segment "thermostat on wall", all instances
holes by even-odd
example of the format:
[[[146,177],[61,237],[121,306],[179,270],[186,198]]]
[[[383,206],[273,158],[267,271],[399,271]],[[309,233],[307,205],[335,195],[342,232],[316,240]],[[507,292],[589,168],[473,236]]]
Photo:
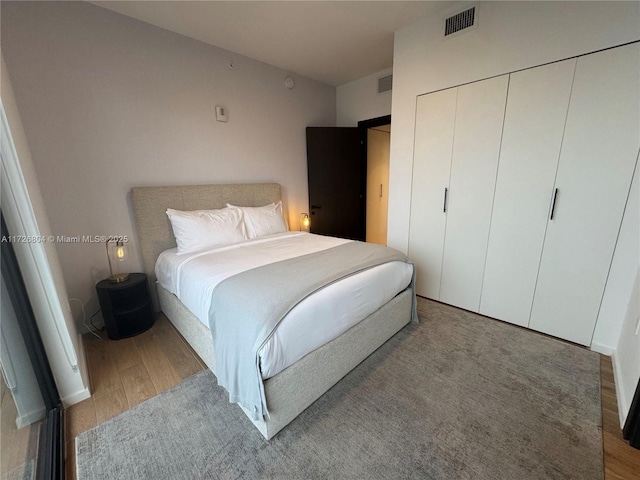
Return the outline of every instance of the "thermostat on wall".
[[[226,122],[228,121],[227,110],[225,107],[220,106],[216,106],[216,120],[219,122]]]

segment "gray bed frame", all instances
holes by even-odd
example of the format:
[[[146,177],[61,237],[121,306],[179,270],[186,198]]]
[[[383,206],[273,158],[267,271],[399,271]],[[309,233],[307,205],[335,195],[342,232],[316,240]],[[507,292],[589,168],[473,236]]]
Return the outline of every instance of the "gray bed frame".
[[[133,187],[131,192],[139,245],[143,266],[151,284],[157,286],[157,290],[153,288],[154,301],[215,375],[215,359],[211,332],[180,301],[177,297],[157,284],[154,270],[156,259],[162,251],[177,246],[166,212],[167,208],[182,210],[216,209],[225,207],[227,203],[242,206],[260,206],[281,200],[280,184],[234,184],[228,185],[168,186],[164,187]],[[312,352],[296,363],[264,382],[269,418],[257,421],[251,420],[266,439],[270,439],[411,320],[412,293],[409,287],[372,314],[337,338]]]

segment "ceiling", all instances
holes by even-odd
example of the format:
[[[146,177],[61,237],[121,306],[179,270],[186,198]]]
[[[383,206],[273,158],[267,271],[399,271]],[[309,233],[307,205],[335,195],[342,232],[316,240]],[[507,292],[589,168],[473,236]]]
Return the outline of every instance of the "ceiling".
[[[290,72],[311,78],[330,85],[337,86],[391,67],[393,55],[393,35],[395,31],[441,9],[451,7],[451,2],[425,1],[92,1],[91,3],[145,22],[281,68]]]

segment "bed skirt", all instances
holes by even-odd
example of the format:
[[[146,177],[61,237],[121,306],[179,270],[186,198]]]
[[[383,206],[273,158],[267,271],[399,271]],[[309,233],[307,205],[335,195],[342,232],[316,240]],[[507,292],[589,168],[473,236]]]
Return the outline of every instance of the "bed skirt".
[[[264,382],[265,392],[270,418],[256,421],[250,419],[266,439],[270,439],[348,373],[396,333],[411,320],[412,308],[412,289],[407,288],[379,309],[335,339],[312,352],[291,366]],[[215,374],[215,359],[211,332],[176,297],[161,286],[157,285],[161,309],[172,323],[200,357]]]

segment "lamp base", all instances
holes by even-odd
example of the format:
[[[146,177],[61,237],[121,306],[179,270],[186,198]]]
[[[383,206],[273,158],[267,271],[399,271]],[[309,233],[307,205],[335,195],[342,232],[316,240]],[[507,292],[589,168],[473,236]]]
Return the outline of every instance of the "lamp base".
[[[111,275],[108,279],[110,282],[115,283],[120,283],[125,281],[129,279],[129,273],[120,273],[122,274],[117,274]]]

